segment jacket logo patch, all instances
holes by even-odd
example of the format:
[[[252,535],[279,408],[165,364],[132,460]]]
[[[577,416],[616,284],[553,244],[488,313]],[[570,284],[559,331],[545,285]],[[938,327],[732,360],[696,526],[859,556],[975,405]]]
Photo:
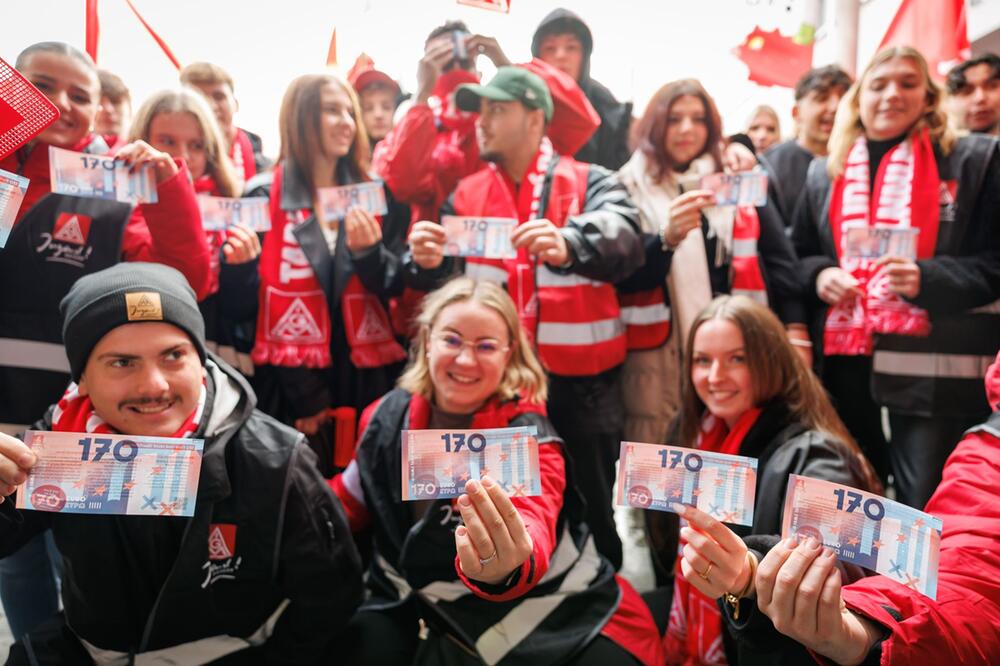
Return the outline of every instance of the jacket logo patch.
[[[218,561],[230,559],[234,556],[235,551],[237,526],[233,524],[211,524],[209,529],[208,548],[208,556],[210,561]]]
[[[321,326],[314,316],[312,312],[325,312],[324,306],[325,296],[322,291],[304,293],[297,296],[291,296],[279,290],[268,287],[265,303],[266,321],[275,321],[272,312],[283,312],[267,334],[268,340],[276,342],[308,343],[320,343],[325,340],[329,322],[323,321]]]
[[[51,232],[44,232],[39,235],[41,242],[36,248],[36,252],[45,255],[45,261],[65,264],[79,268],[83,268],[93,252],[93,248],[87,244],[92,218],[85,215],[74,213],[60,213]]]
[[[160,294],[155,292],[134,292],[125,294],[127,314],[128,321],[163,321],[163,315]]]
[[[86,215],[71,213],[61,213],[58,217],[55,223],[52,236],[53,240],[74,244],[80,246],[86,245],[92,218]]]

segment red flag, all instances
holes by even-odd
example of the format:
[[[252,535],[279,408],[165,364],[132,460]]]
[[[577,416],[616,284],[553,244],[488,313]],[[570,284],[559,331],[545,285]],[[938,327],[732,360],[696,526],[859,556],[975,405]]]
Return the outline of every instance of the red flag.
[[[97,0],[86,0],[85,19],[85,49],[96,65],[99,37],[99,21],[97,11]]]
[[[903,0],[878,49],[892,46],[911,46],[919,49],[928,61],[931,76],[942,82],[950,69],[971,56],[970,44],[967,33],[965,0]]]
[[[332,34],[329,45],[327,58],[326,62],[327,66],[337,66],[337,39],[336,28],[334,28]]]
[[[457,0],[457,4],[464,5],[505,13],[510,13],[510,0]]]
[[[128,6],[143,26],[148,32],[174,66],[179,70],[181,69],[181,64],[161,37],[156,32],[145,20],[140,14],[133,4],[131,0],[125,0]]]
[[[373,70],[375,66],[372,58],[367,54],[362,52],[356,59],[350,70],[348,71],[347,76],[348,80],[354,85],[354,83],[361,74],[367,71]]]
[[[805,45],[798,43],[792,38],[780,34],[777,29],[766,33],[757,25],[741,45],[733,50],[734,55],[745,63],[749,69],[748,79],[762,86],[779,86],[793,88],[800,77],[811,68],[813,51],[812,43]]]

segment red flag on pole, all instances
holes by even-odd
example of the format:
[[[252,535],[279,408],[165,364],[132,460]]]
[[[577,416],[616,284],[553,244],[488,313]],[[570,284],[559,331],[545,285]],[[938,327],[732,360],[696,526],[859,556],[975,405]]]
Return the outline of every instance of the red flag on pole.
[[[133,4],[131,0],[125,0],[127,4],[134,14],[156,42],[167,57],[175,67],[179,70],[181,69],[181,64],[164,41],[148,23],[143,18]]]
[[[734,49],[732,53],[749,67],[748,79],[762,86],[780,86],[793,88],[800,77],[811,68],[813,45],[811,41],[807,44],[803,44],[790,37],[780,34],[777,29],[767,33],[758,26],[746,37],[744,43]]]
[[[941,82],[950,69],[971,56],[970,44],[967,33],[965,0],[903,0],[878,49],[892,46],[911,46],[917,48],[927,59],[931,75]]]
[[[327,61],[326,62],[327,66],[337,66],[337,41],[336,28],[334,28],[331,37],[328,49]]]
[[[99,37],[99,21],[97,11],[97,0],[86,0],[85,19],[85,49],[96,65]]]

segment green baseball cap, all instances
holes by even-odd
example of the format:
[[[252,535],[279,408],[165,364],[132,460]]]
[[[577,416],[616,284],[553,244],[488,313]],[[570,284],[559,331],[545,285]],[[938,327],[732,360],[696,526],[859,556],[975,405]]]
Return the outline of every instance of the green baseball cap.
[[[519,101],[531,109],[543,109],[547,123],[551,120],[553,113],[553,101],[549,90],[542,78],[523,68],[515,66],[504,66],[499,68],[493,79],[487,84],[462,84],[457,88],[455,98],[458,108],[464,111],[478,112],[480,108],[480,100],[484,98],[489,100],[506,102],[511,101]]]

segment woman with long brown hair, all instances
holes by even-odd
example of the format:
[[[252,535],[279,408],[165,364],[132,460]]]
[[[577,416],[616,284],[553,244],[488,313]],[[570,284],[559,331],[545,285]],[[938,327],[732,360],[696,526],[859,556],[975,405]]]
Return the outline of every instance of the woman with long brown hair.
[[[260,281],[256,337],[252,357],[257,369],[257,388],[262,409],[307,434],[319,457],[321,472],[330,477],[335,470],[335,446],[349,453],[354,449],[353,433],[359,411],[393,386],[407,354],[393,335],[387,314],[388,299],[402,292],[399,263],[409,219],[408,209],[395,203],[387,188],[388,214],[378,217],[358,207],[351,208],[343,219],[322,219],[319,189],[368,182],[368,143],[356,94],[346,81],[331,74],[313,74],[297,77],[287,88],[280,110],[281,152],[269,188],[272,228],[266,237],[260,259]],[[329,422],[332,408],[338,408],[336,439]]]
[[[831,481],[875,492],[882,490],[878,479],[832,407],[820,383],[792,347],[778,318],[769,310],[743,296],[717,297],[694,321],[688,336],[683,378],[682,401],[673,444],[710,451],[751,457],[758,460],[754,515],[752,527],[727,526],[694,507],[683,508],[680,514],[688,523],[680,529],[681,548],[666,639],[668,663],[701,664],[739,663],[745,646],[734,641],[725,629],[715,600],[725,596],[736,610],[736,617],[745,619],[753,611],[753,573],[760,558],[780,536],[783,505],[790,473]],[[790,642],[769,655],[773,663],[784,663],[802,649]]]
[[[743,293],[772,306],[798,338],[806,339],[793,251],[782,230],[784,225],[771,206],[742,208],[715,206],[713,193],[700,187],[700,177],[724,170],[722,122],[715,103],[699,82],[689,78],[664,85],[652,98],[636,128],[637,150],[619,173],[639,211],[646,256],[645,265],[624,282],[617,284],[628,335],[629,352],[623,376],[626,411],[626,440],[661,443],[679,403],[681,345],[695,316],[718,294]]]
[[[964,431],[990,413],[980,382],[1000,343],[1000,238],[995,215],[1000,203],[1000,154],[996,138],[978,135],[955,138],[941,104],[942,90],[930,77],[924,56],[910,47],[893,47],[879,52],[840,102],[827,159],[813,161],[793,228],[793,241],[801,259],[806,291],[814,310],[815,342],[822,348],[822,377],[853,433],[881,428],[881,407],[887,407],[892,440],[887,451],[899,501],[922,508],[938,483],[945,460]]]

